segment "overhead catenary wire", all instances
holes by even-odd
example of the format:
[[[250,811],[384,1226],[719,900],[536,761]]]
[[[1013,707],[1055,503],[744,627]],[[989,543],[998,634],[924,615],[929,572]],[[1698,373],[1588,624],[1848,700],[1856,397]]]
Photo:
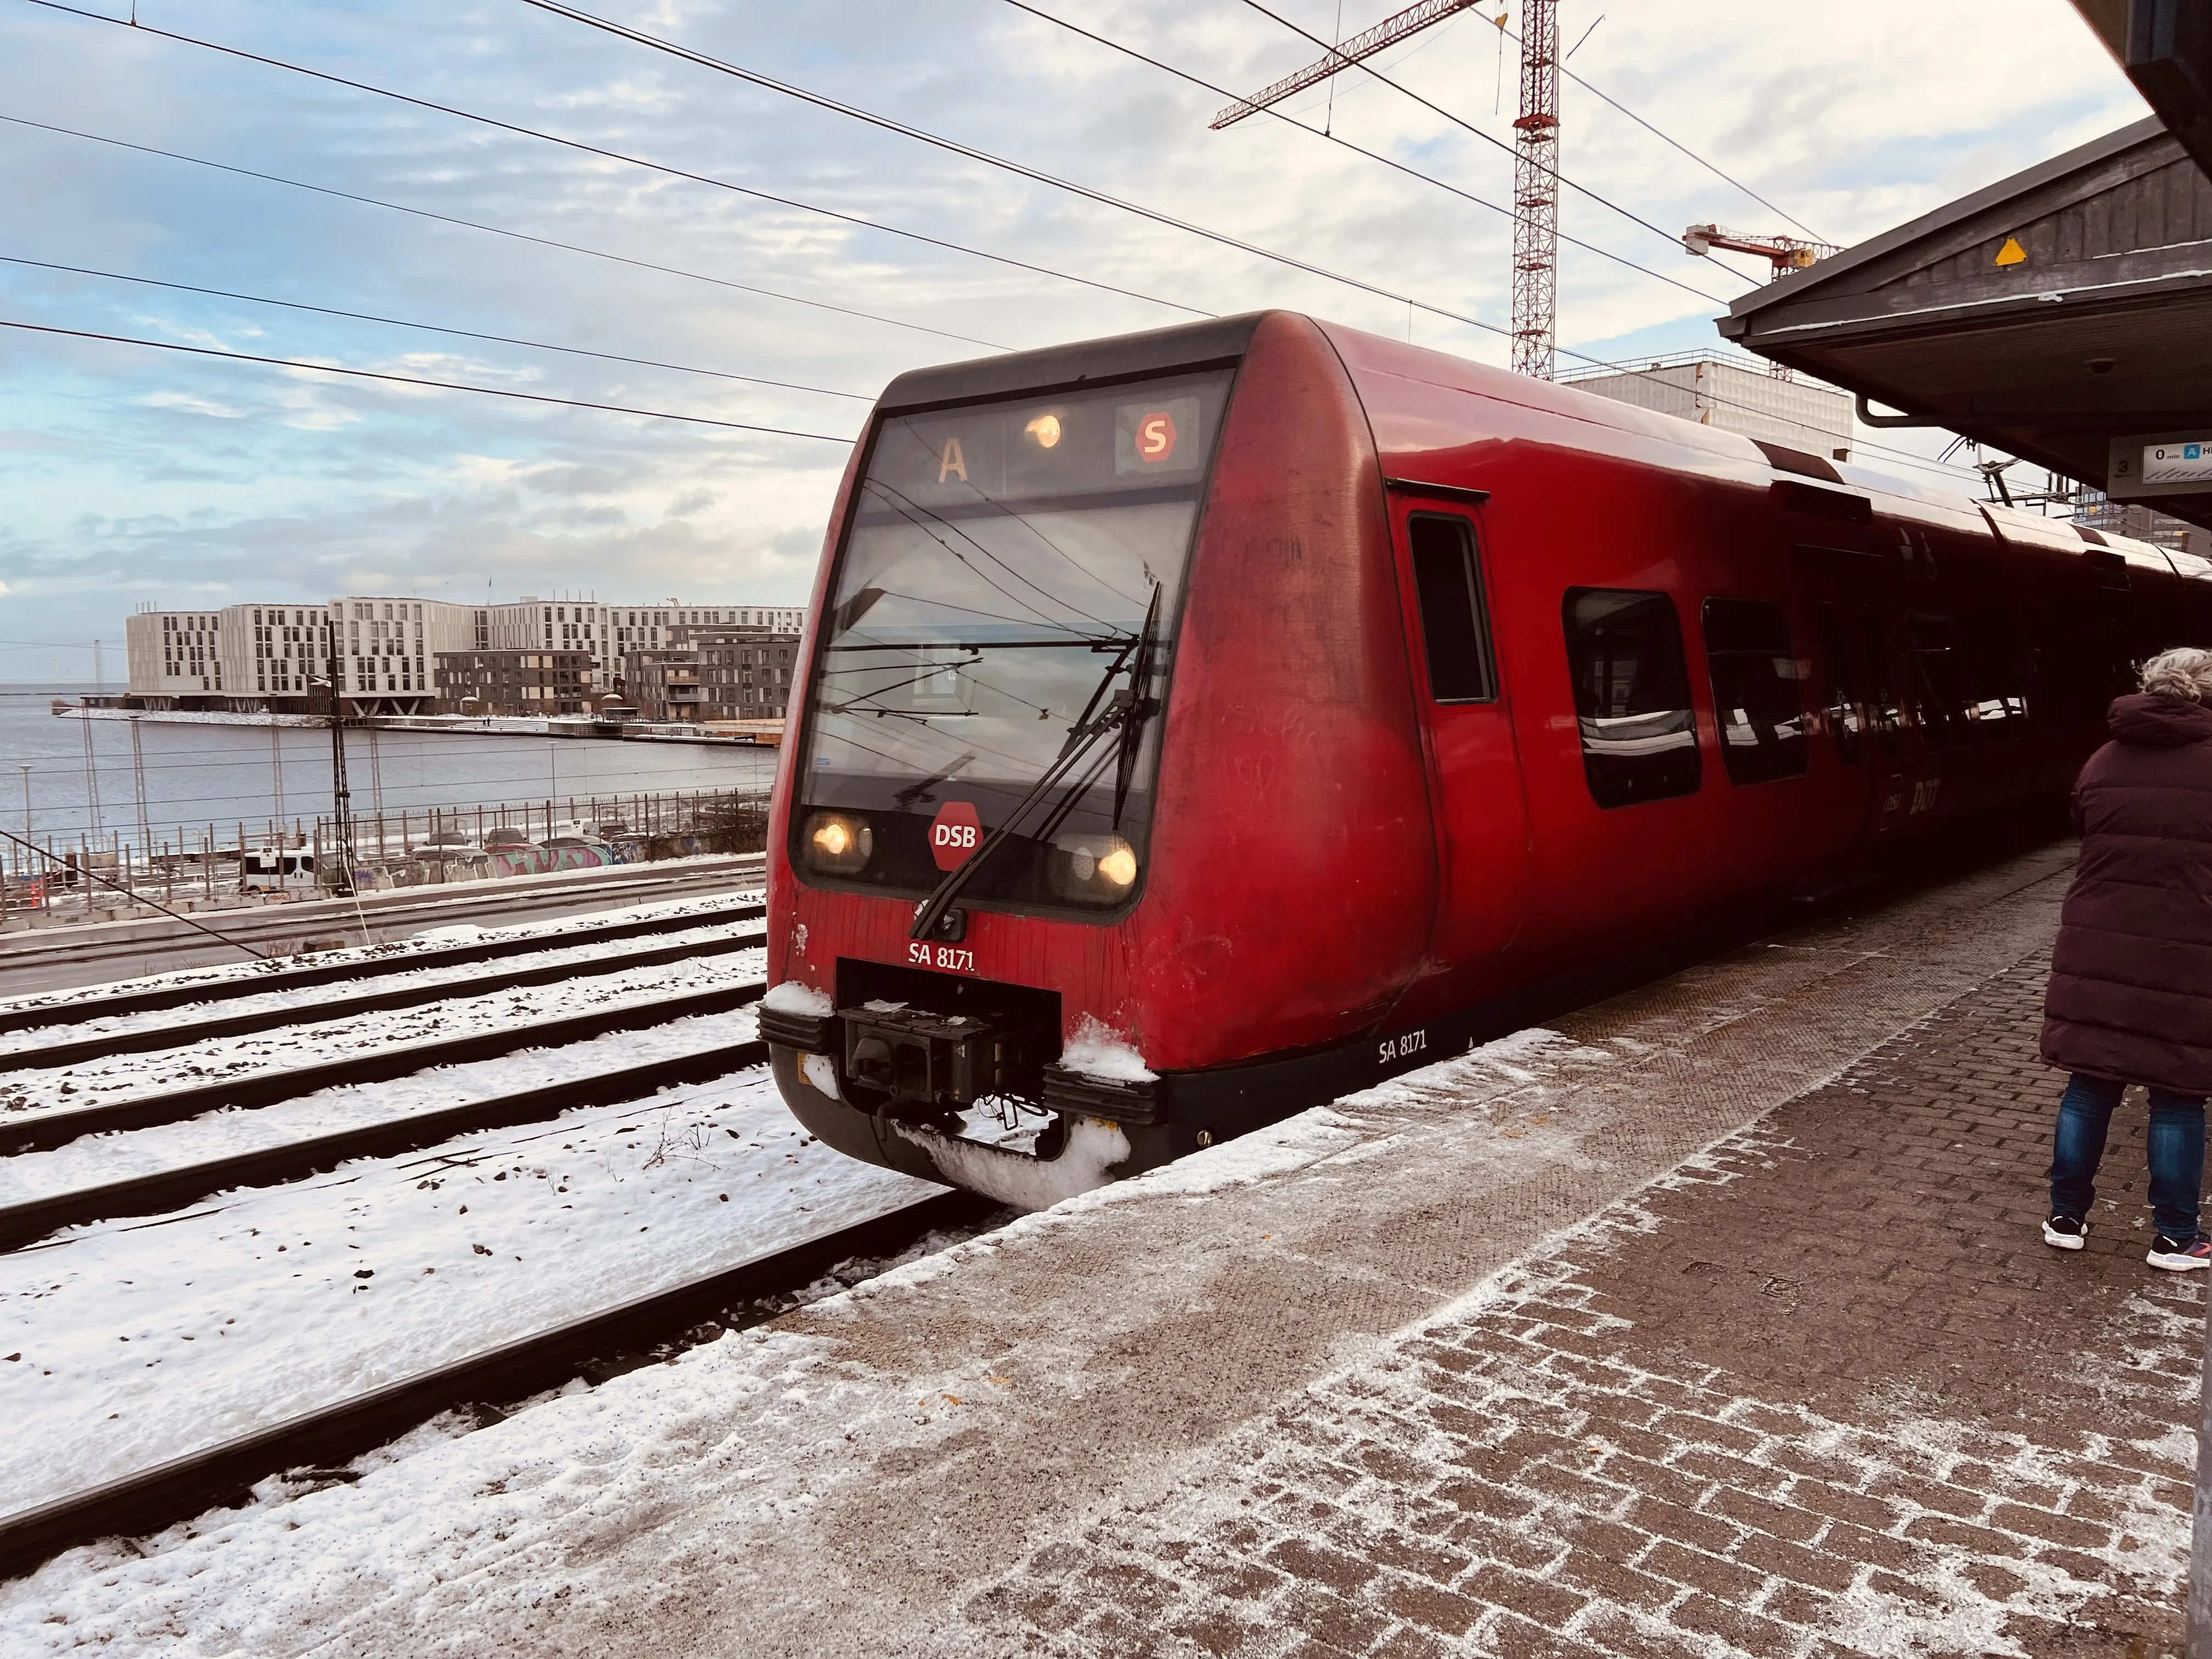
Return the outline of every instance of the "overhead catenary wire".
[[[1563,58],[1559,66],[1561,74],[1615,110],[1750,198],[1787,220],[1817,243],[1827,240],[1813,231],[1801,221],[1723,170],[1719,167],[1674,139],[1645,118],[1568,68]],[[1491,143],[1507,148],[1500,141],[1483,133],[1389,78],[1363,60],[1355,64],[1376,81],[1424,104]],[[1334,48],[1328,46],[1316,37],[1261,4],[1255,0],[1242,0],[1251,9],[1260,12],[1334,54]],[[1595,200],[1603,200],[1552,168],[1553,177],[1561,183]],[[1505,28],[1501,21],[1492,25],[1498,27],[1502,40],[1509,40],[1519,46],[1521,38]],[[1679,243],[1679,237],[1638,218],[1638,222]],[[1583,39],[1587,40],[1589,31],[1586,30]],[[1627,210],[1614,209],[1626,214]],[[1594,22],[1590,27],[1593,31],[1596,26]],[[1735,275],[1745,276],[1738,270]]]
[[[718,370],[358,312],[0,253],[0,264],[13,264],[289,309],[326,316],[639,366],[867,403],[875,401],[872,396]]]
[[[1293,114],[1267,105],[1257,112],[1512,220],[1515,210],[1489,200],[1409,165],[1297,119]],[[1237,96],[1228,89],[1130,46],[1018,0],[1005,0],[1014,8],[1221,97]],[[1727,304],[1725,299],[1607,249],[1563,233],[1561,240],[1716,304]],[[1723,264],[1720,268],[1741,275]]]
[[[1802,222],[1701,155],[1680,143],[1637,112],[1565,66],[1564,59],[1560,66],[1561,73],[1591,94],[1752,200],[1789,222],[1814,242],[1831,242]],[[1519,44],[1518,37],[1499,25],[1501,35]]]
[[[27,4],[283,70],[584,153],[637,167],[903,239],[1199,316],[1214,313],[1102,281],[963,245],[942,238],[783,196],[526,126],[240,48],[141,22],[120,20],[52,0],[22,0]]]
[[[1348,60],[1350,65],[1456,125],[1471,135],[1510,155],[1517,155],[1516,148],[1389,77],[1364,59]],[[1670,232],[1570,178],[1552,166],[1542,169],[1559,184],[1661,237],[1679,249],[1681,246],[1680,234]],[[1338,56],[1336,47],[1255,0],[1242,0],[1245,5],[1317,46],[1330,56]],[[1757,279],[1725,264],[1718,267],[1755,284]],[[1564,235],[1560,239],[1586,248],[1590,245]],[[1701,295],[1721,303],[1715,295]],[[1664,281],[1674,281],[1655,271]]]
[[[1112,287],[1043,267],[858,218],[683,170],[520,125],[247,51],[143,24],[129,24],[53,0],[25,0],[28,3],[89,21],[106,23],[291,72],[524,136],[668,174],[813,211],[1001,264],[1006,264],[1094,287]],[[1364,293],[1508,339],[1512,337],[1509,327],[1249,243],[1235,237],[1132,204],[1013,163],[1002,164],[1028,176],[1088,198],[1097,199],[1198,236]],[[1590,365],[1653,380],[1649,372],[1566,347],[1559,347],[1560,354]],[[1899,456],[1906,465],[1963,477],[1967,470],[1932,465],[1906,452],[1873,443],[1863,443],[1858,447]],[[1126,289],[1111,290],[1203,317],[1216,314],[1200,308]],[[1708,401],[1752,410],[1752,406],[1713,395]],[[882,118],[867,118],[884,125]],[[978,158],[999,162],[978,153]]]
[[[1,122],[180,162],[530,244],[685,279],[1001,351],[1016,348],[976,337],[614,252],[201,157],[0,112]]]
[[[522,3],[759,87],[1137,216],[1306,272],[1463,321],[1469,320],[1403,295],[1145,205],[822,94],[553,0],[521,0]],[[1727,303],[1718,296],[1588,244],[1577,244],[1714,303]],[[1370,150],[1362,153],[1498,212],[1511,213]],[[33,4],[55,4],[57,0],[31,0]],[[1047,14],[1036,13],[1047,21],[1059,22]],[[1115,45],[1092,34],[1101,44]]]
[[[455,392],[459,392],[769,434],[851,445],[853,438],[769,426],[456,382],[212,348],[0,318],[0,327],[50,335],[167,350],[202,356]]]
[[[1027,166],[792,85],[552,0],[521,0],[523,3],[789,96],[1157,222],[1357,289],[1510,339],[1511,330],[1194,223]],[[1650,379],[1650,373],[1563,347],[1560,353],[1594,366]],[[1709,394],[1707,400],[1759,413],[1750,405]],[[55,6],[58,0],[31,0],[31,3]],[[1693,289],[1701,297],[1722,303],[1717,297]],[[1887,449],[1870,443],[1857,446],[1868,449]],[[1907,464],[1929,465],[1917,457]],[[1886,451],[1903,457],[1907,452]]]
[[[291,72],[672,176],[769,200],[975,257],[1140,300],[1206,319],[1218,314],[1200,307],[1101,283],[1050,268],[888,226],[599,147],[235,47],[143,24],[129,24],[53,0],[23,0],[25,3],[174,41]],[[1036,180],[1119,207],[1206,240],[1453,321],[1501,333],[1509,331],[1440,306],[1261,246],[1037,173],[1030,173]]]
[[[258,960],[267,960],[270,954],[212,928],[143,893],[138,893],[86,865],[72,866],[33,842],[3,829],[0,836],[47,862],[67,868],[153,908],[231,948],[234,948]]]

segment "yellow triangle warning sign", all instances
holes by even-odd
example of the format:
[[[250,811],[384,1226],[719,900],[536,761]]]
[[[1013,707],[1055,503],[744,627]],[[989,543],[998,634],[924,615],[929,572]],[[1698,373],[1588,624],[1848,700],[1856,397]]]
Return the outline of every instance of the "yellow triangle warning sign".
[[[1996,255],[1994,263],[2000,268],[2027,263],[2027,256],[2016,237],[2008,236]]]

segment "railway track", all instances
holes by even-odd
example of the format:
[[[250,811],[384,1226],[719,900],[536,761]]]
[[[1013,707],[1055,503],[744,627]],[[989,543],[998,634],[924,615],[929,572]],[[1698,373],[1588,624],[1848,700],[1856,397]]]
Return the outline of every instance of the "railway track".
[[[433,1146],[464,1133],[548,1120],[568,1110],[645,1097],[668,1085],[707,1081],[767,1060],[767,1044],[749,1041],[528,1090],[303,1138],[270,1146],[0,1206],[0,1254],[15,1251],[64,1227],[120,1218],[164,1214],[222,1191],[297,1179],[356,1158],[386,1157]],[[763,988],[756,984],[715,994],[711,1000],[732,1008],[757,999]],[[392,1051],[395,1055],[459,1045],[433,1044]],[[175,1113],[150,1121],[174,1121]],[[349,1071],[344,1065],[317,1070]]]
[[[467,965],[763,917],[765,905],[753,899],[696,913],[634,919],[562,933],[433,947],[382,946],[382,954],[260,971],[232,978],[130,989],[106,995],[0,1007],[0,1034],[146,1012],[243,996],[313,988],[364,978]],[[550,981],[516,980],[515,984]],[[15,1056],[0,1055],[0,1064]]]
[[[466,923],[501,926],[757,886],[764,863],[760,854],[744,854],[676,868],[651,865],[363,896],[358,900],[319,900],[200,915],[197,919],[229,939],[283,955],[297,951],[311,940],[337,935],[372,945],[390,943],[427,927]],[[0,939],[0,995],[21,996],[185,968],[235,963],[238,952],[173,920],[156,917],[8,935]]]
[[[935,1230],[975,1225],[993,1212],[989,1201],[963,1192],[921,1196],[865,1221],[632,1301],[620,1304],[243,1437],[0,1518],[0,1573],[21,1575],[67,1549],[112,1534],[142,1535],[246,1497],[261,1480],[298,1468],[325,1479],[350,1480],[352,1472],[337,1467],[456,1406],[523,1399],[568,1382],[591,1361],[679,1343],[702,1322],[726,1318],[732,1309],[796,1291],[849,1258],[895,1255]],[[728,1323],[751,1323],[758,1316],[741,1312]]]
[[[185,1024],[110,1033],[0,1054],[0,1068],[48,1070],[125,1053],[155,1051],[310,1022],[319,1024],[361,1014],[420,1006],[457,995],[477,997],[503,991],[723,955],[759,947],[765,940],[765,932],[756,931],[612,957],[542,964],[466,980],[419,983],[319,1003],[309,1008],[277,1007],[214,1018]],[[754,905],[702,920],[694,926],[711,925],[714,920],[759,916],[761,907]],[[264,982],[249,988],[256,992],[283,988]],[[0,1150],[6,1150],[4,1131],[0,1131]],[[410,963],[398,971],[413,972],[417,964]],[[489,954],[495,957],[517,954],[502,950]],[[309,984],[332,982],[310,977]]]
[[[426,1360],[421,1374],[0,1518],[0,1573],[22,1572],[64,1549],[112,1533],[150,1531],[240,1498],[268,1476],[302,1467],[324,1479],[352,1478],[331,1468],[460,1404],[520,1400],[565,1382],[597,1361],[621,1369],[664,1352],[707,1321],[766,1317],[729,1310],[788,1295],[851,1258],[896,1255],[934,1230],[979,1219],[991,1206],[969,1194],[897,1195],[866,1219],[441,1364]],[[15,1251],[61,1228],[100,1219],[145,1217],[156,1228],[209,1214],[197,1202],[216,1194],[267,1188],[335,1167],[439,1148],[473,1132],[546,1122],[580,1108],[647,1104],[669,1087],[758,1073],[767,1045],[751,1040],[468,1101],[0,1207],[0,1250]],[[0,1152],[57,1147],[85,1134],[173,1123],[222,1107],[262,1107],[338,1085],[375,1082],[744,1007],[763,994],[759,981],[616,1008],[60,1112],[0,1127]],[[0,1058],[42,1065],[323,1020],[352,1014],[755,947],[762,936],[752,931],[732,939],[654,946],[622,957],[523,965],[487,978],[393,988],[307,1006],[227,1014],[159,1031],[77,1038]],[[754,903],[556,935],[424,951],[254,975],[236,981],[237,993],[301,988],[754,918]],[[156,988],[45,1008],[6,1011],[13,1027],[210,1000],[231,987]]]

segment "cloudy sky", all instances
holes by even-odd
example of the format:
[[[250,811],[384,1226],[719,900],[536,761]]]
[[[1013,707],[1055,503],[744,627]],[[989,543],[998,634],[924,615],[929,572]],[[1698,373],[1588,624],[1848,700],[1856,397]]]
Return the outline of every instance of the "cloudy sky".
[[[605,34],[518,0],[96,0],[82,14],[0,0],[0,173],[8,182],[0,320],[319,362],[820,435],[792,436],[337,377],[0,328],[0,681],[86,675],[94,637],[118,646],[127,610],[360,592],[785,602],[804,599],[838,467],[874,392],[905,368],[1268,306],[1287,306],[1498,362],[1499,337],[1438,313],[1505,322],[1510,221],[1479,203],[1509,200],[1515,62],[1483,14],[1464,13],[1376,61],[1463,125],[1354,72],[1283,107],[1347,145],[1264,118],[1210,132],[1218,87],[1255,89],[1317,55],[1289,26],[1349,35],[1399,8],[1388,0],[1267,0],[1281,22],[1243,0],[1035,0],[1168,69],[1121,54],[1002,0],[600,0],[587,9],[763,74],[1405,297],[1305,273]],[[1560,343],[1598,356],[1642,356],[1711,344],[1711,318],[1753,279],[1684,254],[1661,233],[1698,220],[1851,243],[2145,112],[2065,0],[1862,0],[1844,9],[1749,0],[1564,0],[1571,70],[1773,205],[1765,205],[1577,85],[1565,94],[1564,230],[1601,251],[1562,250]],[[451,107],[450,114],[149,32],[155,28]]]

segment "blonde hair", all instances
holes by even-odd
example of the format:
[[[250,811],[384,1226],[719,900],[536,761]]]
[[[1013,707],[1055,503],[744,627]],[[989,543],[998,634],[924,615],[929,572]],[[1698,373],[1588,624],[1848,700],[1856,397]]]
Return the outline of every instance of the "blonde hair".
[[[2191,647],[2179,647],[2164,652],[2143,663],[2140,682],[2143,692],[2175,697],[2197,703],[2212,703],[2212,651]]]

